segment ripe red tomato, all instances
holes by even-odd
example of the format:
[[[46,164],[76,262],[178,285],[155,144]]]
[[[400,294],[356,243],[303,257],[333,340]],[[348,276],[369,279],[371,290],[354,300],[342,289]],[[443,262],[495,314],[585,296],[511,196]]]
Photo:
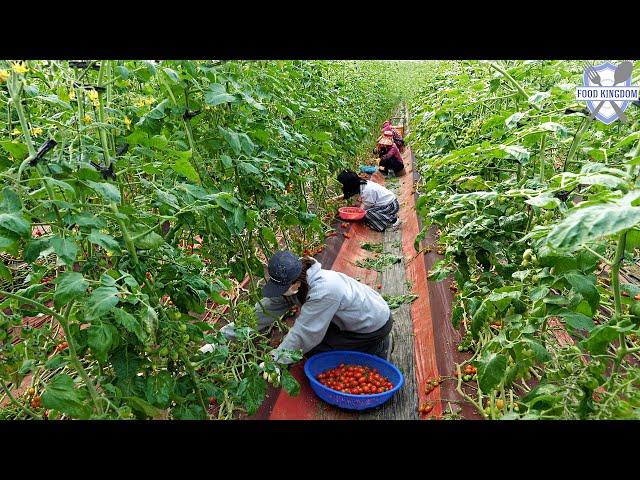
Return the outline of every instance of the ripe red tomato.
[[[376,369],[363,366],[341,364],[338,366],[320,373],[316,377],[319,382],[329,388],[342,392],[357,395],[382,393],[393,388],[392,384],[382,375]]]

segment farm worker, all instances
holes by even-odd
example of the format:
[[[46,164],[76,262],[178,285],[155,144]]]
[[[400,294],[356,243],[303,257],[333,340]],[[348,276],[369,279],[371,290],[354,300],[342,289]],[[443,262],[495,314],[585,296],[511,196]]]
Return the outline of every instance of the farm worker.
[[[393,134],[390,130],[386,130],[383,135],[378,141],[378,147],[377,151],[380,159],[379,164],[379,168],[380,172],[388,174],[392,172],[401,176],[404,172],[404,164],[399,150],[393,141]]]
[[[256,304],[255,308],[258,319],[258,330],[264,329],[295,305],[300,306],[300,313],[293,326],[276,349],[270,353],[276,362],[284,364],[292,362],[282,351],[300,349],[309,356],[319,353],[334,350],[355,350],[387,358],[391,350],[391,331],[393,323],[390,308],[380,294],[369,287],[342,273],[320,268],[322,264],[310,257],[299,258],[290,251],[280,251],[275,253],[268,263],[268,280],[262,291],[265,298]],[[235,325],[231,323],[220,330],[228,338],[235,338]]]
[[[402,137],[398,131],[394,128],[389,121],[385,121],[381,130],[382,134],[386,131],[392,131],[393,140],[397,147],[402,152],[404,145],[404,141]]]
[[[401,223],[398,214],[400,208],[399,203],[395,194],[381,185],[372,181],[368,181],[359,177],[354,171],[342,171],[337,178],[342,185],[343,195],[334,198],[333,200],[345,200],[355,195],[359,195],[358,199],[361,201],[361,206],[367,211],[363,222],[371,229],[377,231],[384,231],[388,228],[397,229]]]

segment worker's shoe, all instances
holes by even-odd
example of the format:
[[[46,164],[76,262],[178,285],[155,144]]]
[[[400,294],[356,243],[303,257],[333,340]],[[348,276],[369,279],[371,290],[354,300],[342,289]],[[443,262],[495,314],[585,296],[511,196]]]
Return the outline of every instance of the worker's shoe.
[[[393,223],[390,228],[392,231],[396,231],[401,227],[402,223],[401,219],[398,217],[396,221],[396,222]]]
[[[390,362],[391,353],[392,355],[394,345],[393,338],[393,332],[390,332],[388,336],[388,344],[387,349],[385,355],[385,359]]]

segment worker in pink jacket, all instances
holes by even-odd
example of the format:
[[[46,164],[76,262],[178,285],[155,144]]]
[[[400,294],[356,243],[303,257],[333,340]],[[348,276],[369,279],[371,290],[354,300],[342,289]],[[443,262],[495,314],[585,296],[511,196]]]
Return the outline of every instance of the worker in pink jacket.
[[[402,175],[404,168],[403,159],[397,146],[393,141],[393,132],[389,130],[385,130],[378,142],[377,152],[380,158],[379,167],[380,172],[384,174],[389,174],[392,172],[397,175]]]
[[[402,154],[404,147],[404,141],[402,137],[398,131],[394,128],[389,121],[385,121],[381,130],[384,135],[384,131],[392,131],[393,141]]]

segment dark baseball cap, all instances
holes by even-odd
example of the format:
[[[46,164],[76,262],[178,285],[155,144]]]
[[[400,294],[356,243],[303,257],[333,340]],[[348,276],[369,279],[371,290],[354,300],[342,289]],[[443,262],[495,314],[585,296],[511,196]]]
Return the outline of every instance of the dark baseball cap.
[[[299,258],[289,251],[280,251],[275,253],[269,262],[268,267],[269,278],[262,290],[264,297],[277,297],[283,295],[298,278],[302,270],[302,263]]]

